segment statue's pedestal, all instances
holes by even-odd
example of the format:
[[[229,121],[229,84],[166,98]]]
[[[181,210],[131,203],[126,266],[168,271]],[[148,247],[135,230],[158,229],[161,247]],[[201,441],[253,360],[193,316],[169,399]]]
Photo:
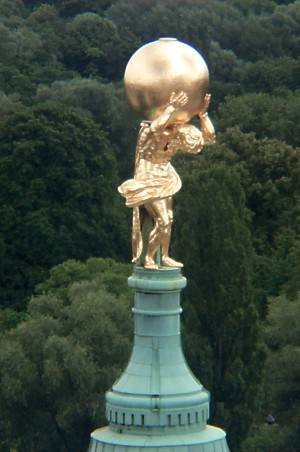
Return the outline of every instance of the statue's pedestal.
[[[106,395],[106,415],[110,426],[95,430],[91,435],[90,452],[137,452],[145,449],[149,452],[229,452],[224,431],[218,428],[207,425],[209,414],[209,394],[188,368],[181,348],[180,327],[180,291],[187,284],[179,269],[163,268],[154,272],[137,266],[133,275],[129,279],[129,286],[135,289],[135,304],[133,309],[135,320],[134,343],[133,351],[128,366],[120,378]]]

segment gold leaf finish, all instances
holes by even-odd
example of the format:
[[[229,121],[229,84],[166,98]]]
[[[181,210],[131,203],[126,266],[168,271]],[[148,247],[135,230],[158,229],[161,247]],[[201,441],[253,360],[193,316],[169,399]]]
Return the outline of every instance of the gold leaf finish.
[[[191,47],[174,39],[168,38],[145,45],[134,54],[128,63],[125,74],[125,86],[130,105],[137,111],[143,114],[146,120],[142,121],[137,141],[134,177],[124,182],[118,189],[121,195],[125,198],[127,206],[133,209],[132,240],[133,262],[152,270],[157,269],[159,265],[170,267],[182,267],[182,263],[176,261],[169,256],[169,249],[173,219],[173,195],[181,189],[181,180],[171,163],[172,157],[178,152],[193,154],[200,153],[204,145],[215,143],[215,131],[207,113],[210,101],[210,95],[206,93],[208,86],[208,69],[201,55]],[[199,120],[199,128],[186,122],[197,115]]]

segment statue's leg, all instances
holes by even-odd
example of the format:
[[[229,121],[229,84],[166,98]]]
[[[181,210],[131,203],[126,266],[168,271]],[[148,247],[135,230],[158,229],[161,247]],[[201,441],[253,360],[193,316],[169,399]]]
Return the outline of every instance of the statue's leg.
[[[169,250],[171,235],[173,220],[173,196],[172,198],[171,196],[167,198],[167,208],[169,220],[169,223],[164,230],[163,233],[161,245],[162,251],[162,263],[164,266],[177,267],[183,267],[183,264],[169,257]]]
[[[164,228],[162,232],[161,250],[162,252],[162,259],[168,257],[171,235],[173,219],[173,208],[172,210],[173,201],[172,197],[168,197],[166,200],[168,219],[168,223]]]
[[[144,206],[153,219],[154,223],[154,227],[150,233],[148,247],[144,262],[144,268],[155,269],[159,268],[155,261],[154,256],[159,246],[161,246],[162,252],[162,264],[171,267],[182,267],[183,264],[172,259],[168,256],[169,249],[172,225],[173,218],[172,197],[168,197],[145,204]]]
[[[167,198],[162,198],[164,199],[154,201],[150,203],[145,204],[144,206],[153,219],[154,223],[154,227],[150,233],[149,238],[148,247],[144,262],[144,268],[155,269],[159,268],[155,261],[154,257],[158,248],[162,243],[165,233],[169,225],[169,219],[167,203]]]
[[[144,264],[145,256],[147,252],[150,234],[154,226],[154,224],[153,215],[150,215],[148,211],[142,206],[140,209],[143,219],[141,224],[142,240],[142,250],[138,264],[143,265]]]
[[[143,220],[140,209],[139,207],[134,207],[133,209],[132,222],[132,262],[137,263],[141,255],[142,251],[142,244],[143,246],[141,230]]]

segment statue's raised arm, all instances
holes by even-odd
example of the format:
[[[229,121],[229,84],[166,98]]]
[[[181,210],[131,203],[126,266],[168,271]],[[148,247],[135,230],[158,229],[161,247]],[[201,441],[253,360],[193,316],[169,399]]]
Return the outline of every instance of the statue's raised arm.
[[[206,94],[204,100],[203,106],[199,113],[198,114],[200,121],[200,126],[203,137],[203,141],[205,145],[210,144],[214,144],[216,140],[215,130],[213,125],[208,115],[208,109],[210,104],[211,98],[211,94]]]
[[[187,103],[188,99],[187,94],[182,91],[178,93],[172,92],[169,102],[164,111],[157,118],[152,121],[151,126],[151,131],[158,132],[164,130],[171,122],[172,117],[176,111],[177,111]]]

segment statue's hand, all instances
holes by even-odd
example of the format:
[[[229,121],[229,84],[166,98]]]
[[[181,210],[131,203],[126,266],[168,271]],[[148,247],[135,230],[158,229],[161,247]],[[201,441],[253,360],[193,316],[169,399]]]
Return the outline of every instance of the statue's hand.
[[[178,93],[172,92],[171,96],[170,97],[169,105],[174,106],[172,107],[176,110],[182,107],[187,103],[188,99],[188,97],[186,93],[182,91],[181,91]]]
[[[200,118],[205,116],[209,107],[211,99],[211,94],[206,94],[204,98],[203,106],[202,108],[198,114]]]

